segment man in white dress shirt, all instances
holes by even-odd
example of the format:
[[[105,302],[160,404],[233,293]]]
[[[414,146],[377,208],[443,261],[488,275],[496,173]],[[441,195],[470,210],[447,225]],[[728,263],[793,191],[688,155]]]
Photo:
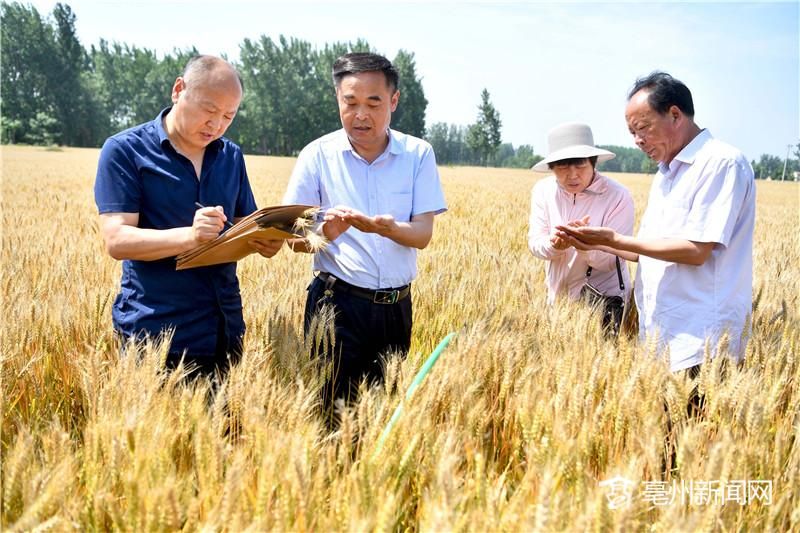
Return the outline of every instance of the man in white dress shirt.
[[[284,203],[319,205],[326,211],[321,230],[329,242],[328,246],[314,254],[313,269],[317,274],[309,287],[305,313],[305,328],[307,336],[313,319],[324,304],[332,305],[335,311],[335,352],[323,354],[333,360],[333,375],[323,389],[323,406],[329,413],[335,398],[351,399],[360,381],[378,382],[383,379],[382,355],[391,352],[407,353],[410,345],[412,321],[410,285],[416,274],[416,253],[428,245],[432,236],[434,216],[445,211],[446,207],[432,147],[423,140],[389,129],[391,114],[397,107],[399,99],[397,71],[385,57],[369,53],[351,53],[338,58],[333,65],[333,76],[342,128],[313,141],[301,151],[284,197]],[[296,251],[312,252],[304,241],[290,243]]]
[[[673,372],[684,370],[693,378],[700,369],[707,345],[713,358],[724,335],[728,334],[727,351],[738,362],[743,358],[749,329],[748,320],[752,305],[752,247],[755,212],[755,188],[752,168],[740,151],[712,137],[711,133],[695,124],[692,96],[687,86],[664,72],[656,72],[638,80],[631,91],[626,109],[626,121],[637,146],[659,164],[637,237],[620,235],[607,228],[562,227],[563,234],[572,236],[574,243],[594,246],[611,251],[623,258],[639,262],[635,284],[635,295],[642,337],[657,338],[660,347],[668,349],[670,366]]]

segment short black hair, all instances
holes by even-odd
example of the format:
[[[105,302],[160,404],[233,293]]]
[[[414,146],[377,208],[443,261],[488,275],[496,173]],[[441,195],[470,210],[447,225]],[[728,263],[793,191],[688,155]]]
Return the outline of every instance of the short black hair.
[[[691,92],[683,82],[674,78],[670,74],[660,71],[654,71],[648,75],[637,79],[628,96],[628,101],[638,92],[643,89],[648,91],[648,102],[651,108],[662,115],[666,114],[672,105],[676,105],[686,116],[694,118],[694,107]]]
[[[356,52],[346,54],[341,56],[334,62],[332,71],[334,84],[338,88],[341,81],[345,76],[357,73],[379,71],[384,73],[387,84],[393,94],[397,89],[399,82],[399,76],[397,71],[390,61],[383,56],[373,53]]]
[[[582,163],[588,160],[592,164],[593,169],[596,167],[598,156],[592,156],[587,158],[571,158],[560,160],[555,161],[548,163],[548,167],[551,171],[556,165],[577,165]]]

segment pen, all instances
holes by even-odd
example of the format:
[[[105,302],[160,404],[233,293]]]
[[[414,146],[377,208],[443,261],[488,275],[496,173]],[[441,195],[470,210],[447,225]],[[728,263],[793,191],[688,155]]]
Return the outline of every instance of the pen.
[[[224,223],[225,227],[230,228],[234,225],[228,220],[227,219]],[[195,206],[202,209],[203,208],[207,207],[198,202],[195,202]]]

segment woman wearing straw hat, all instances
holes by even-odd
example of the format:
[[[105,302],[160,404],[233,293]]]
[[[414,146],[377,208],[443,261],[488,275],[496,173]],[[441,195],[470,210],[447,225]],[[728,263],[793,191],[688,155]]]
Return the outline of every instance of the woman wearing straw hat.
[[[616,256],[600,251],[579,251],[555,235],[555,226],[565,224],[603,226],[612,227],[621,234],[630,235],[633,229],[634,209],[631,195],[625,187],[597,172],[596,163],[615,158],[614,153],[595,147],[591,127],[580,123],[566,123],[553,128],[548,135],[548,156],[533,167],[534,171],[546,172],[550,170],[552,174],[534,185],[532,192],[529,237],[529,247],[534,256],[545,260],[546,282],[549,304],[562,294],[575,300],[590,292],[608,297],[621,297],[621,301],[626,300],[630,287],[628,271],[624,261],[618,262]],[[608,325],[610,318],[604,317],[604,324]]]

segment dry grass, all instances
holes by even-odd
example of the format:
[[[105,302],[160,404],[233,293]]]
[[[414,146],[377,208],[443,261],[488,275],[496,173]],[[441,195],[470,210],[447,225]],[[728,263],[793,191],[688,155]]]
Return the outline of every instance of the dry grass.
[[[207,384],[185,385],[179,375],[160,372],[161,347],[143,346],[143,359],[119,359],[111,336],[110,307],[119,283],[119,264],[103,254],[91,192],[98,151],[2,147],[2,509],[0,527],[7,530],[354,530],[787,530],[800,528],[800,407],[798,196],[797,183],[760,183],[754,256],[756,307],[746,364],[721,381],[719,364],[708,365],[698,381],[708,400],[706,419],[686,420],[684,406],[691,384],[670,374],[646,346],[624,341],[617,347],[605,341],[584,308],[567,304],[547,311],[542,267],[525,249],[530,187],[538,176],[526,171],[464,168],[441,169],[450,211],[437,219],[433,243],[420,255],[412,352],[407,361],[390,360],[385,388],[364,390],[361,401],[345,414],[340,432],[328,436],[315,410],[319,373],[303,347],[301,324],[310,257],[283,251],[272,261],[250,256],[239,265],[248,332],[246,356],[219,393],[208,402]],[[638,496],[627,509],[609,510],[602,481],[620,475],[640,484],[657,481],[772,480],[773,503],[653,505]],[[414,397],[377,458],[371,459],[379,435],[424,357],[450,331],[460,332]],[[250,157],[247,164],[260,206],[280,202],[293,162],[289,159]],[[662,469],[668,412],[675,422],[677,469],[665,478]],[[618,176],[633,191],[639,217],[646,201],[647,176]]]

